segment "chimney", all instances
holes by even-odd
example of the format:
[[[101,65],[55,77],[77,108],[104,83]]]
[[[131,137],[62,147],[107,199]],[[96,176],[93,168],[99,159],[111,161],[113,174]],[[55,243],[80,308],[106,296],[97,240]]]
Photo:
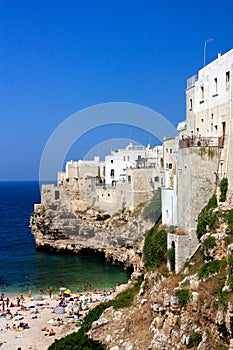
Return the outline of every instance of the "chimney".
[[[221,56],[221,52],[219,50],[218,54],[218,58],[222,57]]]

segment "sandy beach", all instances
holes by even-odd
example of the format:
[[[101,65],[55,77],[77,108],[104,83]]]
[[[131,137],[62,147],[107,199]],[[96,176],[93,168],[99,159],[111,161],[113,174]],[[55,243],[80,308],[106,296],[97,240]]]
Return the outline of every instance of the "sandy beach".
[[[116,290],[112,289],[109,291],[96,291],[73,293],[68,294],[58,293],[53,293],[50,298],[48,294],[37,294],[30,297],[26,296],[20,297],[9,297],[9,302],[5,295],[1,298],[0,305],[0,346],[1,350],[24,350],[28,349],[35,350],[46,350],[55,340],[63,337],[68,334],[78,330],[79,325],[83,318],[90,308],[92,308],[100,302],[113,297]],[[43,300],[33,300],[41,298]],[[59,313],[63,311],[65,313]],[[117,289],[120,290],[119,286]]]

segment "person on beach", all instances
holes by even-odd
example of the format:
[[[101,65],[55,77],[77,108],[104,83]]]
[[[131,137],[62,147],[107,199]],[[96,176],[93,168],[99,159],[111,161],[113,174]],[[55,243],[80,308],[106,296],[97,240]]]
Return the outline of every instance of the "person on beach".
[[[44,289],[41,287],[40,286],[39,293],[40,294],[44,294]]]
[[[50,299],[52,298],[52,294],[54,289],[53,286],[49,286],[51,287],[48,287],[48,291]]]

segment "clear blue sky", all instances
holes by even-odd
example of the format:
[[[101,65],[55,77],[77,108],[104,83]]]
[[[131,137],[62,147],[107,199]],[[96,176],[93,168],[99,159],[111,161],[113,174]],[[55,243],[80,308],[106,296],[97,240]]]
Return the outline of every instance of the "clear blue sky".
[[[209,38],[214,38],[213,42],[208,42],[206,58],[207,63],[216,58],[218,50],[224,53],[233,47],[233,0],[223,0],[217,3],[203,0],[192,1],[120,0],[91,0],[87,1],[75,0],[0,0],[0,108],[1,122],[0,129],[1,155],[0,180],[25,179],[37,179],[41,154],[50,135],[59,124],[72,114],[84,108],[97,104],[108,102],[129,102],[143,105],[159,112],[175,125],[185,118],[185,89],[186,79],[197,72],[203,65],[203,53],[204,41]],[[76,151],[78,157],[82,156],[97,143],[111,137],[112,129],[104,131],[100,128],[89,135],[85,135]],[[131,137],[142,143],[148,142],[148,135],[144,135],[131,130]],[[114,137],[128,137],[129,131],[124,127],[117,127]]]

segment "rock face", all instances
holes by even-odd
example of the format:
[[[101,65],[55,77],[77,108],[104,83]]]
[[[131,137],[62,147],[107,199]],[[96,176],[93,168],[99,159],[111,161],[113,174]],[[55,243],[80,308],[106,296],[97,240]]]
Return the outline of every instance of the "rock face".
[[[102,212],[92,209],[88,209],[79,213],[68,212],[59,208],[45,208],[44,205],[35,205],[35,209],[30,218],[31,231],[35,238],[37,248],[51,250],[61,251],[68,250],[77,253],[87,250],[91,250],[95,252],[100,252],[104,254],[107,260],[113,263],[121,263],[127,268],[131,268],[134,270],[138,270],[142,268],[142,263],[141,259],[144,235],[153,225],[153,222],[144,220],[139,213],[132,212],[127,211],[111,215],[107,212]]]
[[[89,335],[92,339],[100,341],[106,345],[107,349],[116,350],[134,349],[139,350],[171,350],[191,348],[201,350],[233,349],[233,297],[232,284],[229,286],[229,277],[232,272],[233,244],[233,236],[228,231],[226,222],[222,218],[213,232],[209,232],[201,237],[202,246],[184,270],[178,274],[162,273],[162,269],[146,273],[140,291],[136,297],[132,306],[116,310],[112,307],[106,309],[98,321],[90,330]],[[211,262],[214,263],[218,261],[222,263],[220,270],[201,277],[200,271]],[[211,236],[216,240],[213,245],[203,244]],[[187,303],[183,304],[185,294]]]
[[[92,339],[98,340],[105,344],[108,349],[115,350],[135,349],[139,350],[152,349],[163,350],[186,349],[191,335],[195,333],[202,335],[202,340],[198,346],[198,350],[216,349],[228,349],[226,339],[230,343],[233,333],[233,311],[232,302],[229,302],[226,308],[220,305],[214,296],[208,297],[196,284],[196,278],[190,279],[195,282],[190,284],[191,296],[190,300],[186,308],[180,306],[178,299],[175,294],[175,290],[179,290],[179,286],[173,289],[174,285],[178,281],[180,277],[173,277],[166,280],[159,281],[159,274],[155,273],[146,273],[144,281],[134,303],[130,308],[115,310],[111,307],[105,310],[100,319],[92,325],[89,335]]]

